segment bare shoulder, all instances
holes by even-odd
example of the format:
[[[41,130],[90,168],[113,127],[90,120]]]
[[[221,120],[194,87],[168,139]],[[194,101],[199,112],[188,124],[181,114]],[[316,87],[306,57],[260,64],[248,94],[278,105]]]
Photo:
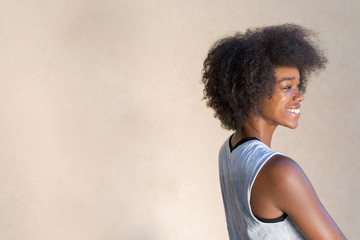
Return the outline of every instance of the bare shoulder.
[[[266,186],[265,188],[269,189],[269,196],[273,204],[273,206],[288,214],[290,217],[307,238],[312,239],[345,239],[345,238],[341,231],[322,205],[310,181],[301,168],[295,161],[288,157],[281,155],[273,155],[264,166],[261,171],[262,179]]]
[[[267,183],[267,187],[270,189],[272,198],[275,204],[283,211],[291,214],[294,203],[298,203],[298,201],[302,199],[303,201],[308,202],[308,196],[315,202],[320,202],[310,181],[300,166],[292,159],[286,156],[282,155],[273,155],[264,166],[262,170],[263,177]]]
[[[284,184],[298,184],[303,181],[308,182],[308,178],[306,176],[304,172],[298,164],[292,159],[288,157],[283,155],[278,154],[271,157],[264,166],[262,170],[264,175],[266,176],[267,180],[273,182],[273,181],[278,182],[278,181]]]

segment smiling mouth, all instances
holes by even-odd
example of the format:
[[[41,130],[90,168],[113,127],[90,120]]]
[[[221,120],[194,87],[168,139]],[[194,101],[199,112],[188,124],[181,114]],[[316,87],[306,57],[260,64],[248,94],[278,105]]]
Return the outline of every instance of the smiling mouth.
[[[286,111],[291,113],[299,115],[300,113],[300,109],[298,108],[294,109],[286,109]]]

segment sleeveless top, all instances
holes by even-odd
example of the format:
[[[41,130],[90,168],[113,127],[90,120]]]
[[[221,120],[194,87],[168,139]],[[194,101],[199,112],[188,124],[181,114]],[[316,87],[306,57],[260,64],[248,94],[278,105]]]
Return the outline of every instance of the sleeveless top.
[[[230,143],[231,137],[229,137],[220,149],[219,156],[219,162],[220,180],[228,231],[230,240],[256,239],[263,240],[288,240],[306,239],[297,228],[290,218],[285,214],[277,219],[262,219],[255,216],[252,212],[250,204],[251,189],[257,175],[265,163],[273,156],[280,153],[275,152],[259,140],[255,138],[246,138],[242,140],[232,149]]]

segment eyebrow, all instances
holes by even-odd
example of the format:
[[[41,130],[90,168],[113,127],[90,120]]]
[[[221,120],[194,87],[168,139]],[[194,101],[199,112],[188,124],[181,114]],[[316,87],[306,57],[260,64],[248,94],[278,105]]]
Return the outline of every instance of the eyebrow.
[[[295,77],[286,77],[281,79],[277,82],[279,83],[284,81],[288,81],[295,80]]]

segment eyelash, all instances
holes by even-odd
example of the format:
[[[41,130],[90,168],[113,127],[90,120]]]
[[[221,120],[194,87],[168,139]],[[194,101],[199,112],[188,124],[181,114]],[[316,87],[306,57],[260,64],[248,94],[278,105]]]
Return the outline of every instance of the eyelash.
[[[292,86],[290,85],[283,88],[285,90],[291,90]],[[300,85],[298,85],[295,87],[299,90],[300,89]]]

